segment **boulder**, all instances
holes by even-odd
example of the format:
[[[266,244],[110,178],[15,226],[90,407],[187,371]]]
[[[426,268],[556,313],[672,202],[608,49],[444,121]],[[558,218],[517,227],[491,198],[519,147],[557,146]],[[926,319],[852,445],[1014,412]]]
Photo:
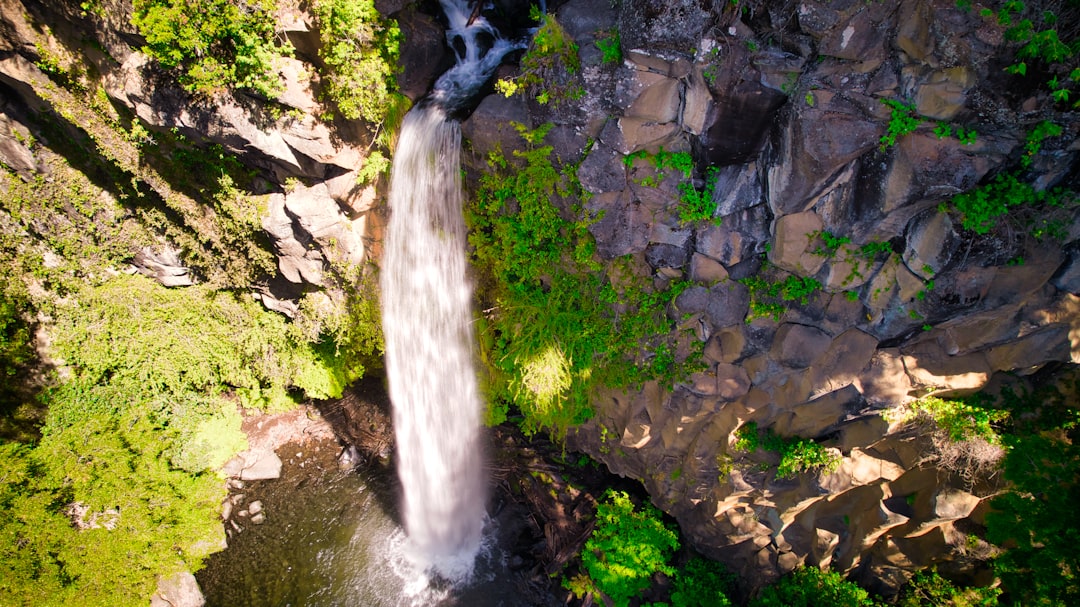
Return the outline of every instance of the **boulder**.
[[[903,254],[904,263],[911,272],[927,280],[933,279],[935,275],[946,269],[960,245],[960,239],[948,214],[934,210],[920,215],[912,220],[906,232],[906,244]]]
[[[245,481],[275,479],[281,476],[282,462],[273,450],[265,449],[249,449],[232,458],[223,466],[222,471],[226,476],[235,477]]]
[[[818,215],[811,210],[779,217],[773,224],[773,245],[769,253],[769,261],[779,267],[795,274],[806,276],[815,274],[825,262],[825,256],[815,254],[811,244],[815,234],[823,230],[824,224]]]
[[[154,279],[164,286],[169,287],[192,286],[194,282],[189,269],[182,264],[179,258],[179,251],[171,246],[166,246],[157,252],[151,247],[145,247],[136,254],[132,262],[139,273]]]
[[[163,578],[159,578],[156,592],[151,598],[151,607],[203,607],[206,601],[194,575],[189,572],[185,571]]]
[[[610,147],[601,143],[596,143],[582,162],[578,170],[577,176],[583,188],[590,193],[596,195],[611,192],[619,192],[627,188],[626,166],[623,161],[623,155]]]
[[[486,166],[488,155],[495,150],[512,160],[511,152],[524,147],[525,143],[513,123],[528,125],[529,121],[524,100],[521,95],[506,97],[500,94],[492,94],[484,97],[476,108],[461,125],[462,138],[468,142],[474,155],[471,162],[477,166]]]
[[[832,341],[830,336],[818,328],[800,324],[786,323],[779,327],[773,341],[773,346],[770,354],[771,358],[787,367],[795,369],[803,369],[809,367],[814,360],[829,347]]]
[[[403,38],[400,48],[400,58],[398,63],[401,71],[397,78],[397,82],[400,92],[415,102],[428,93],[437,77],[452,64],[453,59],[448,50],[445,40],[445,30],[432,16],[418,11],[411,6],[397,13],[396,19]]]

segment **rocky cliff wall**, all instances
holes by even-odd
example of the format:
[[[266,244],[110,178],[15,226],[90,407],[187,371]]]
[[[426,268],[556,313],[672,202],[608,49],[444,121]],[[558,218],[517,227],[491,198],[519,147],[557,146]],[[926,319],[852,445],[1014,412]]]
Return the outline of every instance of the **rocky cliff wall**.
[[[975,458],[945,466],[930,427],[906,423],[896,413],[924,394],[971,394],[1004,373],[1027,375],[1054,361],[1077,362],[1078,315],[1075,214],[1062,215],[1063,235],[1040,240],[1014,218],[981,235],[938,207],[996,174],[1026,165],[1025,136],[1037,122],[1050,118],[1066,128],[1030,160],[1025,176],[1041,187],[1076,184],[1077,126],[1075,114],[1056,112],[1038,82],[1007,76],[1001,27],[951,1],[749,3],[740,14],[719,3],[573,0],[558,7],[555,16],[580,47],[582,97],[542,105],[529,96],[487,96],[463,127],[480,161],[491,148],[521,146],[507,122],[556,124],[548,139],[564,163],[576,165],[589,210],[603,214],[591,228],[601,257],[632,256],[640,273],[660,281],[690,277],[696,285],[680,295],[674,312],[702,343],[708,369],[669,390],[654,384],[597,398],[595,418],[570,434],[569,443],[606,463],[613,472],[641,480],[657,505],[674,516],[696,547],[760,583],[802,564],[829,566],[887,590],[913,569],[936,564],[970,574],[990,547],[979,538],[987,499],[998,487]],[[738,449],[738,430],[752,423],[781,435],[810,438],[842,457],[838,470],[779,478],[775,453]],[[699,191],[713,184],[718,222],[680,222],[678,177],[659,175],[654,162],[626,157],[662,150],[693,155]],[[761,292],[738,280],[754,276],[779,284],[790,277],[815,279],[820,288],[767,310]],[[924,124],[884,146],[893,112],[882,100],[907,100]],[[606,63],[595,41],[614,29],[622,35],[622,60]],[[979,132],[974,142],[934,134],[936,122]]]
[[[591,228],[602,259],[630,256],[643,277],[693,279],[672,312],[703,346],[707,369],[669,390],[651,383],[638,390],[604,394],[593,403],[598,415],[567,438],[617,473],[642,480],[657,505],[676,517],[695,547],[762,582],[802,563],[832,567],[889,586],[909,570],[949,559],[967,571],[988,546],[977,538],[994,479],[943,465],[932,432],[891,415],[926,393],[972,393],[1006,372],[1029,374],[1054,361],[1076,362],[1080,282],[1074,216],[1062,216],[1060,239],[1038,240],[1017,220],[978,235],[938,206],[999,172],[1020,168],[1040,188],[1076,184],[1077,118],[1050,103],[1039,81],[1006,76],[1001,28],[947,0],[888,2],[752,2],[736,13],[726,3],[572,0],[552,9],[578,46],[583,68],[569,77],[585,94],[542,105],[532,95],[488,95],[463,125],[477,173],[488,150],[522,145],[510,122],[556,124],[548,136],[562,162],[575,166],[590,210],[604,214]],[[357,185],[371,135],[361,123],[319,121],[316,31],[300,10],[284,9],[278,21],[297,53],[281,65],[287,88],[276,104],[234,93],[209,101],[192,98],[139,54],[127,2],[104,2],[101,14],[29,0],[0,0],[0,94],[4,95],[0,160],[24,181],[46,176],[66,145],[63,136],[43,137],[42,120],[60,123],[60,133],[84,138],[153,195],[173,225],[137,242],[130,259],[164,281],[206,280],[254,288],[267,306],[295,315],[304,295],[334,286],[325,277],[334,265],[354,266],[377,256],[379,185]],[[215,143],[257,171],[257,213],[238,240],[226,209],[183,189],[141,158],[135,123],[157,138],[181,135],[200,145]],[[404,30],[402,88],[414,99],[425,92],[447,55],[436,18],[412,6],[385,3]],[[843,458],[837,471],[778,478],[775,453],[739,450],[738,431],[752,422],[777,434],[813,439]],[[680,222],[678,177],[633,154],[661,150],[692,154],[697,189],[710,191],[720,222]],[[755,276],[772,283],[813,277],[821,286],[776,308],[740,280]],[[893,113],[881,100],[909,100],[926,123],[883,147]],[[1028,155],[1026,133],[1047,118],[1065,127]],[[608,63],[595,42],[612,30],[621,34],[622,59]],[[979,132],[973,143],[933,134],[937,121]],[[95,107],[85,101],[99,91],[105,102]]]

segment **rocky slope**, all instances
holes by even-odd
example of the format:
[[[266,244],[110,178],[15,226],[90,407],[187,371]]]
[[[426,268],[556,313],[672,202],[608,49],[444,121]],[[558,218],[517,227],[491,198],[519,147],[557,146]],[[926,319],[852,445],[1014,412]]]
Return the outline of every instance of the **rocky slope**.
[[[487,95],[463,124],[476,175],[488,150],[523,146],[511,123],[556,125],[547,138],[590,195],[586,208],[604,214],[590,229],[603,259],[630,255],[642,276],[693,279],[674,312],[703,345],[707,369],[670,390],[654,384],[597,398],[595,418],[570,434],[569,444],[603,461],[615,473],[641,479],[656,504],[675,517],[696,548],[763,582],[801,564],[827,565],[888,589],[912,569],[948,560],[967,572],[988,547],[977,536],[995,480],[961,465],[944,466],[932,434],[891,415],[926,393],[970,394],[1005,372],[1030,374],[1052,362],[1077,362],[1075,342],[1080,326],[1080,269],[1075,216],[1064,214],[1058,239],[1036,239],[1017,221],[979,235],[938,205],[1001,172],[1019,169],[1040,188],[1076,184],[1077,117],[1054,107],[1040,81],[1006,75],[1002,28],[949,0],[753,2],[736,12],[725,3],[575,0],[549,8],[578,45],[583,68],[570,78],[585,94],[543,105],[530,95]],[[62,140],[34,147],[43,119],[97,143],[110,162],[151,192],[174,226],[131,249],[132,263],[168,284],[213,280],[250,287],[268,307],[292,316],[325,292],[342,297],[328,271],[378,258],[379,187],[356,185],[372,135],[363,123],[321,121],[315,69],[318,35],[300,9],[283,9],[278,23],[297,51],[281,65],[287,88],[275,106],[238,94],[201,102],[162,76],[141,52],[124,0],[106,2],[101,16],[35,0],[0,0],[1,162],[21,180],[47,174]],[[169,134],[224,148],[258,173],[258,222],[238,241],[225,211],[191,197],[141,158],[135,123],[159,139]],[[424,93],[448,54],[431,8],[387,3],[379,9],[398,20],[404,32],[402,90],[415,99]],[[782,435],[813,439],[843,457],[838,470],[778,479],[775,453],[737,449],[737,431],[751,422]],[[692,154],[697,188],[710,187],[719,222],[680,222],[678,178],[631,154],[662,150]],[[753,276],[777,283],[791,277],[816,279],[821,287],[762,316],[762,296],[738,280]],[[893,112],[882,100],[909,100],[923,124],[884,147]],[[1028,154],[1027,132],[1048,118],[1065,128]],[[607,62],[595,41],[614,29],[621,35],[622,59]],[[979,132],[974,142],[934,134],[936,122]],[[100,90],[101,106],[89,107],[80,92]],[[57,86],[57,72],[80,86]]]

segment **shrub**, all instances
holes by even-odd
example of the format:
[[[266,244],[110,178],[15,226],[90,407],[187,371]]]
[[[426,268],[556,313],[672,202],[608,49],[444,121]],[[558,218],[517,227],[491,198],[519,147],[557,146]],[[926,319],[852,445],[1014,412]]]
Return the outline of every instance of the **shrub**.
[[[617,28],[606,31],[598,32],[595,44],[602,54],[602,63],[606,64],[611,63],[620,63],[622,60],[621,41],[619,32]]]
[[[998,607],[998,597],[1001,593],[1000,588],[958,588],[933,570],[918,572],[900,591],[897,603],[898,607]]]
[[[1000,437],[994,427],[1000,424],[1010,416],[1008,411],[993,409],[982,405],[974,399],[948,400],[929,396],[920,399],[912,404],[913,409],[929,416],[939,428],[947,434],[950,440],[957,442],[975,439],[981,439],[993,444],[1000,444]]]
[[[1080,553],[1076,549],[1080,536],[1077,526],[1077,505],[1080,501],[1080,449],[1068,434],[1059,431],[1005,438],[1009,449],[1003,465],[1006,479],[1012,483],[1012,490],[993,499],[987,519],[987,539],[1007,549],[994,560],[994,568],[1005,590],[1002,603],[1013,605],[1059,607],[1080,604]]]
[[[996,227],[1000,219],[1008,215],[1015,209],[1026,209],[1037,216],[1029,220],[1031,234],[1037,238],[1057,235],[1061,230],[1055,227],[1054,210],[1073,204],[1074,194],[1060,189],[1037,191],[1032,185],[1022,182],[1013,173],[1000,173],[989,182],[972,190],[953,197],[949,203],[942,205],[941,210],[954,210],[960,214],[963,227],[979,234],[986,234]]]
[[[254,0],[247,2],[232,0],[133,0],[132,22],[146,39],[145,51],[167,68],[181,70],[180,82],[190,91],[209,95],[233,87],[247,89],[269,98],[275,98],[283,89],[274,67],[275,59],[291,49],[276,45],[274,13],[276,9],[276,0]]]
[[[732,607],[733,603],[727,596],[732,586],[734,578],[721,563],[696,556],[675,574],[674,590],[671,595],[671,607]]]
[[[352,119],[361,118],[376,125],[382,123],[394,105],[402,103],[394,94],[396,87],[395,75],[401,38],[400,30],[395,21],[384,18],[375,8],[373,0],[315,0],[313,7],[321,37],[320,56],[325,64],[326,94],[345,118]]]
[[[790,478],[801,472],[821,471],[827,473],[833,472],[839,467],[841,460],[839,456],[812,440],[795,437],[790,438],[777,435],[771,429],[766,431],[762,441],[756,422],[750,422],[740,427],[736,432],[735,449],[746,452],[756,451],[760,447],[778,453],[780,457],[776,476],[780,479]]]
[[[628,607],[630,599],[636,597],[651,584],[652,576],[659,572],[674,576],[674,569],[665,563],[679,545],[677,535],[662,522],[660,513],[649,504],[638,510],[625,492],[609,490],[597,508],[596,525],[582,552],[582,565],[595,588],[609,598],[616,607]]]
[[[839,573],[822,571],[814,567],[801,567],[780,579],[777,583],[763,589],[759,596],[749,603],[749,607],[874,607],[874,603],[869,597],[868,592],[855,584],[844,579]]]
[[[914,104],[907,103],[897,100],[883,99],[882,103],[889,107],[891,112],[887,133],[880,140],[882,150],[895,145],[899,137],[915,131],[922,122],[921,118],[917,115]]]

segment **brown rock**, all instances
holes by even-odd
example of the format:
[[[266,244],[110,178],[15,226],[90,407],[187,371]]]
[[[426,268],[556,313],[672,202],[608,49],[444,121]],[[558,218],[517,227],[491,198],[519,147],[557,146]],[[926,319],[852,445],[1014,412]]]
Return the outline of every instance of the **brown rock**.
[[[818,215],[812,211],[806,211],[783,216],[777,219],[773,226],[774,244],[769,253],[769,261],[781,268],[805,276],[813,275],[821,268],[825,261],[823,256],[813,254],[811,246],[812,235],[825,227]]]
[[[870,367],[862,372],[853,380],[853,384],[870,404],[877,407],[892,407],[915,400],[910,394],[914,387],[904,367],[904,360],[897,348],[878,349],[871,359]]]
[[[809,367],[814,360],[830,346],[832,340],[829,335],[817,328],[801,324],[785,323],[777,330],[770,355],[773,359],[790,368],[799,369]]]
[[[814,358],[811,367],[815,393],[820,394],[837,390],[852,383],[868,367],[876,350],[878,339],[858,329],[853,328],[846,331],[833,340],[826,349]]]

